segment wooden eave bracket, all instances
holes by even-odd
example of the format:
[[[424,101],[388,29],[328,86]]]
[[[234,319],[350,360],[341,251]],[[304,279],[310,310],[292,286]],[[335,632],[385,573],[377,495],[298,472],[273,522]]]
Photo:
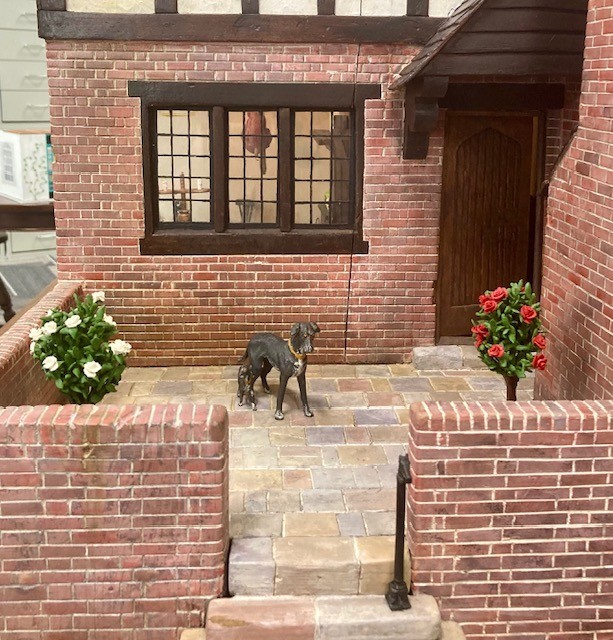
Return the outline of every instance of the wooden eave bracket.
[[[405,110],[403,159],[426,159],[428,152],[430,135],[437,126],[439,114],[439,100],[445,96],[449,83],[449,77],[422,76],[407,84],[405,91]]]

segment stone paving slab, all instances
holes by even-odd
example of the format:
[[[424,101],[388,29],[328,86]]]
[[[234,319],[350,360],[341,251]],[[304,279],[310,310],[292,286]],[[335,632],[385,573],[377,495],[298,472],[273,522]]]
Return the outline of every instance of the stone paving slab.
[[[440,370],[417,370],[411,365],[313,365],[308,365],[307,386],[315,416],[307,419],[300,410],[297,383],[290,381],[284,405],[285,421],[276,421],[273,415],[278,376],[270,375],[272,394],[267,396],[257,383],[258,412],[236,404],[236,367],[186,367],[127,369],[116,393],[107,395],[103,403],[126,404],[165,403],[171,401],[217,403],[227,407],[230,415],[230,498],[232,557],[238,568],[230,567],[231,588],[237,593],[259,595],[288,593],[297,590],[303,594],[332,593],[359,594],[384,593],[393,571],[392,554],[395,519],[395,493],[398,456],[407,450],[409,405],[421,400],[504,400],[506,387],[500,377],[486,369]],[[355,610],[341,626],[321,626],[318,639],[361,640],[367,637],[351,622],[362,614]],[[239,626],[236,638],[294,639],[288,625],[276,636],[272,629],[251,632]],[[531,399],[533,376],[519,383],[518,398]],[[300,633],[310,638],[315,631],[307,623]],[[447,625],[446,632],[460,638],[457,627]],[[310,600],[311,613],[301,610],[307,622],[316,605]],[[393,627],[388,638],[395,639]]]
[[[307,386],[315,416],[307,419],[300,410],[297,384],[291,380],[286,397],[284,422],[275,420],[273,413],[278,376],[269,375],[273,394],[265,395],[257,382],[258,412],[236,405],[236,366],[128,368],[116,392],[107,396],[103,403],[164,403],[170,401],[220,403],[230,410],[230,477],[232,536],[281,536],[298,528],[301,515],[310,535],[319,528],[330,535],[362,537],[366,534],[388,535],[393,520],[395,481],[398,454],[406,452],[408,437],[408,408],[412,402],[424,400],[489,400],[505,398],[505,387],[501,377],[485,369],[444,370],[440,369],[418,370],[410,364],[386,365],[322,365],[309,363]],[[533,376],[519,383],[518,398],[531,398]],[[464,360],[471,352],[462,347]],[[384,491],[384,498],[375,491]]]

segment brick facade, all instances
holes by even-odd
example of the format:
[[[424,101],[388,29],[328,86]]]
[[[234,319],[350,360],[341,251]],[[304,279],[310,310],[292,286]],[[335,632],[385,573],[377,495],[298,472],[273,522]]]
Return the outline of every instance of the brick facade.
[[[29,329],[39,326],[40,319],[50,308],[59,307],[66,309],[70,307],[74,293],[82,294],[81,282],[73,281],[58,284],[0,333],[0,406],[61,403],[65,401],[65,397],[52,382],[46,379],[39,362],[30,355]]]
[[[182,627],[201,627],[206,600],[222,594],[225,555],[228,543],[227,411],[222,407],[213,408],[202,405],[101,407],[56,406],[0,409],[0,570],[0,640],[177,640]]]
[[[444,617],[458,620],[468,640],[590,640],[610,638],[613,628],[613,583],[611,579],[613,528],[610,515],[613,498],[613,402],[536,403],[420,404],[411,405],[409,451],[413,476],[408,503],[408,536],[411,549],[414,587],[438,598]]]
[[[557,170],[551,185],[545,231],[543,283],[543,320],[549,333],[549,368],[538,377],[537,390],[542,398],[613,398],[613,293],[610,285],[613,280],[613,140],[611,94],[611,78],[613,71],[613,8],[608,0],[591,0],[589,10],[579,130]]]
[[[141,138],[139,100],[127,97],[128,80],[382,83],[385,88],[394,73],[412,54],[408,47],[342,45],[262,46],[133,43],[49,42],[48,49],[52,131],[57,162],[55,171],[57,244],[60,277],[84,280],[89,288],[107,290],[109,308],[135,348],[132,365],[215,364],[233,362],[254,330],[269,330],[286,333],[294,320],[317,320],[323,328],[318,350],[319,362],[364,361],[401,361],[409,357],[413,346],[433,344],[435,327],[433,288],[436,277],[442,137],[434,136],[429,160],[409,162],[401,160],[403,95],[384,93],[383,99],[367,101],[365,142],[364,233],[371,246],[368,256],[317,255],[313,256],[172,257],[139,255],[139,239],[144,232]]]
[[[323,327],[315,358],[320,362],[397,362],[409,360],[413,347],[435,343],[434,285],[438,267],[438,245],[444,114],[430,142],[430,153],[425,161],[402,161],[403,95],[385,91],[394,73],[409,59],[413,51],[405,46],[357,45],[210,45],[67,42],[49,42],[48,53],[53,136],[57,162],[55,174],[59,272],[61,277],[84,280],[88,287],[109,290],[109,307],[135,349],[131,362],[135,365],[223,364],[235,361],[254,330],[286,333],[295,320],[314,319]],[[139,101],[126,95],[129,79],[176,81],[337,82],[382,84],[383,97],[366,103],[364,200],[363,217],[364,235],[370,244],[369,255],[253,256],[140,256],[139,241],[144,232],[141,135]],[[576,107],[572,89],[567,110],[550,114],[547,158],[555,158],[568,137]]]

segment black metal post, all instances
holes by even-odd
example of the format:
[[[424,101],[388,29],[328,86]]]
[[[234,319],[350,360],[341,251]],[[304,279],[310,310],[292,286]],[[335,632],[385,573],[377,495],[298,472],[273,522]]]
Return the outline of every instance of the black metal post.
[[[393,611],[410,609],[411,607],[408,597],[409,591],[404,576],[405,519],[406,511],[406,486],[412,482],[409,459],[407,454],[400,456],[397,477],[397,502],[395,547],[394,580],[389,583],[388,590],[385,597],[389,607]]]

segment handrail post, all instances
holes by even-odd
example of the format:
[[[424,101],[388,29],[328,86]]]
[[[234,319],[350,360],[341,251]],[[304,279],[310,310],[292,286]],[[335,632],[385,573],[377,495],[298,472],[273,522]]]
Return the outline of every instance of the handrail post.
[[[397,477],[396,537],[395,544],[394,580],[389,583],[386,598],[389,608],[393,611],[410,609],[411,607],[408,597],[409,591],[404,578],[405,517],[406,513],[406,486],[412,482],[409,459],[407,454],[399,456],[399,463]]]

